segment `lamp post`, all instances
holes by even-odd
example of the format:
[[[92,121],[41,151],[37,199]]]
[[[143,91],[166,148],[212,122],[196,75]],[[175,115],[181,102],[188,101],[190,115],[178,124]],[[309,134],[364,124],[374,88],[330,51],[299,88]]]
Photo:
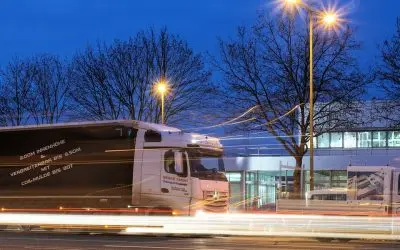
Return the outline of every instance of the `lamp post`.
[[[157,82],[155,86],[157,92],[161,97],[161,124],[164,124],[165,122],[165,117],[164,104],[165,94],[167,93],[168,89],[168,84],[167,82],[162,80],[162,81]]]
[[[324,27],[328,29],[334,26],[338,21],[338,17],[335,12],[319,10],[314,9],[305,3],[301,0],[284,0],[283,4],[287,8],[293,9],[297,7],[303,8],[308,13],[309,23],[309,86],[309,112],[310,118],[309,122],[310,126],[309,130],[310,138],[310,147],[309,151],[310,157],[310,190],[314,190],[314,127],[314,123],[313,119],[314,115],[314,100],[313,77],[313,41],[314,19],[316,17],[318,17],[320,22]]]

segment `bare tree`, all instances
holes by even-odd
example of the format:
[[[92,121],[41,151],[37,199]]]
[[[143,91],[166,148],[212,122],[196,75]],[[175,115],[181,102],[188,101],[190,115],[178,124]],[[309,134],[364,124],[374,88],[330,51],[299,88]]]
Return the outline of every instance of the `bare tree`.
[[[0,126],[6,126],[7,124],[7,100],[4,94],[5,94],[5,92],[2,85],[0,85]]]
[[[397,18],[396,29],[394,36],[389,40],[384,41],[383,45],[380,46],[381,58],[380,65],[378,65],[376,72],[378,80],[380,80],[380,85],[384,91],[386,97],[386,101],[379,101],[377,106],[379,109],[376,115],[384,119],[389,123],[388,125],[396,126],[400,126],[400,79],[400,18]]]
[[[118,101],[113,94],[108,74],[106,60],[108,60],[106,46],[99,43],[96,48],[90,46],[83,52],[78,53],[73,59],[71,65],[71,76],[70,80],[71,88],[71,98],[75,101],[76,105],[77,117],[83,119],[93,119],[97,120],[118,119],[122,112],[121,104]]]
[[[240,112],[254,106],[259,107],[252,114],[253,119],[241,129],[266,131],[274,136],[288,153],[296,159],[296,168],[294,174],[294,196],[298,197],[300,190],[300,175],[304,156],[308,150],[307,144],[310,139],[309,130],[309,114],[308,110],[309,96],[309,41],[308,30],[298,24],[291,18],[277,18],[273,20],[261,15],[256,25],[250,29],[239,27],[236,40],[226,41],[220,41],[221,61],[214,61],[215,66],[223,73],[227,85],[222,86],[229,91],[223,91],[227,105]],[[357,102],[364,92],[365,82],[352,53],[359,48],[359,44],[354,40],[352,30],[348,27],[343,31],[326,34],[316,26],[314,36],[314,89],[315,111],[314,115],[315,125],[315,136],[325,132],[350,126],[349,117],[353,117],[357,112],[359,106]]]
[[[0,113],[3,125],[11,125],[16,126],[26,124],[29,120],[30,116],[27,108],[30,102],[35,70],[31,63],[27,60],[22,60],[18,58],[14,58],[1,72],[0,95]]]
[[[28,60],[35,72],[33,79],[33,86],[32,86],[30,102],[27,108],[36,124],[49,124],[58,122],[67,109],[69,88],[69,72],[67,64],[61,61],[58,57],[45,54],[36,56],[30,60]]]
[[[110,45],[99,44],[95,50],[90,47],[84,52],[77,55],[73,61],[73,90],[72,95],[75,101],[84,109],[86,114],[91,115],[94,119],[125,118],[155,122],[160,121],[160,100],[153,91],[155,82],[161,79],[166,79],[169,83],[169,90],[165,100],[165,119],[170,123],[182,123],[187,117],[183,114],[189,110],[199,108],[213,90],[212,85],[208,82],[210,77],[210,71],[206,70],[200,54],[195,54],[184,41],[177,36],[169,34],[167,30],[163,29],[159,32],[152,29],[139,33],[126,41],[116,41]]]
[[[211,75],[210,71],[206,70],[200,54],[196,54],[188,47],[187,43],[175,36],[168,33],[166,29],[164,29],[156,36],[154,30],[150,30],[149,39],[153,45],[155,68],[153,75],[155,77],[168,79],[171,86],[171,92],[168,96],[166,103],[166,111],[165,118],[172,123],[177,123],[188,122],[188,117],[187,112],[207,111],[210,103],[214,89],[212,85],[208,82]],[[156,120],[160,115],[160,111],[155,114]]]

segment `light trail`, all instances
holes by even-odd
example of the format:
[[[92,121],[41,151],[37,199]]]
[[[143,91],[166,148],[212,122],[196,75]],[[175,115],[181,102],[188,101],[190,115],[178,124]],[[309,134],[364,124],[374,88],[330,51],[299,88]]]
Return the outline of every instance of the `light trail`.
[[[199,216],[192,217],[142,216],[114,215],[89,215],[55,214],[46,213],[42,214],[10,213],[0,213],[0,225],[35,225],[42,228],[67,228],[74,229],[85,228],[121,229],[123,234],[166,234],[217,235],[270,236],[284,236],[338,238],[360,238],[394,240],[400,240],[400,217],[343,216],[301,215],[275,214],[245,214],[241,213],[221,214],[214,214],[200,213]]]
[[[247,111],[240,115],[230,120],[223,122],[222,123],[210,126],[194,128],[189,128],[184,130],[190,130],[195,131],[200,130],[213,128],[230,125],[234,125],[250,121],[257,119],[253,117],[240,121],[236,121],[250,113],[257,108],[258,108],[258,105],[257,105],[248,109]]]

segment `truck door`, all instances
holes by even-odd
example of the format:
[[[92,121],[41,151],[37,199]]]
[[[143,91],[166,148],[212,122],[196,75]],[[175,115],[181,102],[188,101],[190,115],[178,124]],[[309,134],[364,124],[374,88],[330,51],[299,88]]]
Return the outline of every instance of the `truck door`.
[[[187,156],[186,152],[170,149],[172,150],[168,150],[164,153],[164,157],[163,165],[161,169],[161,193],[165,196],[172,208],[180,210],[179,212],[187,213],[189,211],[191,188],[189,180],[189,171],[187,161]]]
[[[399,216],[400,214],[400,172],[395,171],[394,173],[393,171],[393,181],[392,186],[393,188],[391,192],[392,196],[392,209],[393,215],[395,215]]]

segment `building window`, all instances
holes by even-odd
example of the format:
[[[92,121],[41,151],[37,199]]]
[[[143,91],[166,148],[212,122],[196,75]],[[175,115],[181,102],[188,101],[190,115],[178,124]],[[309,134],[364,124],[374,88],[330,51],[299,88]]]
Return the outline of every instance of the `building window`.
[[[384,131],[378,132],[380,131],[375,131],[377,132],[373,132],[372,135],[373,140],[372,145],[374,147],[386,147],[387,145],[387,133]]]
[[[313,139],[313,144],[314,148],[317,148],[318,147],[317,142],[317,137],[314,136]],[[309,149],[310,147],[310,140],[308,140],[307,145]]]
[[[339,148],[343,147],[343,134],[340,132],[333,132],[335,133],[331,133],[331,142],[330,146],[333,148]]]
[[[318,148],[329,148],[329,133],[324,133],[326,134],[323,134],[319,136],[318,136],[317,140],[317,144]]]
[[[371,147],[371,141],[372,143],[371,136],[371,132],[358,132],[358,147],[361,148],[367,148]]]
[[[243,173],[237,172],[229,172],[231,173],[226,173],[226,175],[228,179],[229,182],[239,182],[239,183],[241,182],[242,174]]]
[[[400,147],[400,131],[391,131],[389,132],[388,141],[388,146],[391,147]]]
[[[357,137],[355,132],[345,132],[344,135],[344,148],[356,148],[357,146]]]

